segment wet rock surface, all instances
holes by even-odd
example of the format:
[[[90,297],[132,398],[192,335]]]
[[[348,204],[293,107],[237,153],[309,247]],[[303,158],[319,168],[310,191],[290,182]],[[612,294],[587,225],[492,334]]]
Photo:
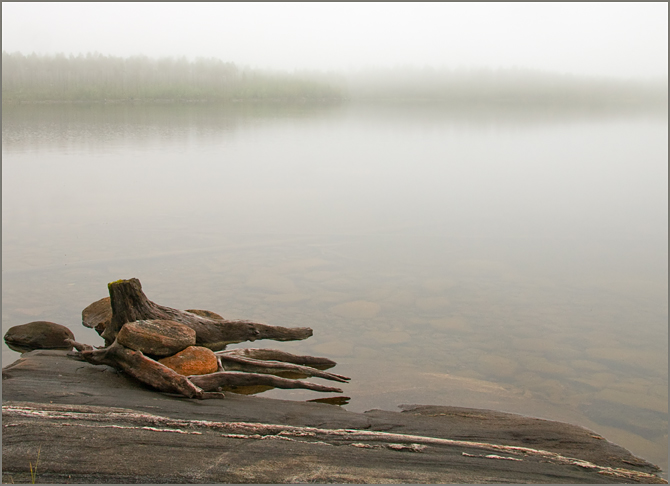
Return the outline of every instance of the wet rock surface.
[[[664,483],[655,467],[588,430],[576,426],[493,411],[436,406],[404,406],[402,412],[370,411],[359,415],[333,405],[278,400],[227,393],[226,400],[194,400],[156,392],[106,366],[96,366],[69,358],[66,351],[45,350],[28,353],[3,370],[3,482],[30,482],[29,465],[41,450],[37,482],[106,483],[271,483],[302,482],[501,483]]]

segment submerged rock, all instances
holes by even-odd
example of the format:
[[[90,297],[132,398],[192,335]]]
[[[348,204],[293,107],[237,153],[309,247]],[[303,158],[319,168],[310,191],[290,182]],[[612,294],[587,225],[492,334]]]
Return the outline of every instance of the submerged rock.
[[[118,343],[128,348],[153,356],[170,356],[196,344],[196,331],[185,325],[171,320],[140,320],[124,324],[117,336]]]
[[[160,363],[180,374],[185,376],[194,375],[200,375],[214,373],[218,370],[218,361],[214,352],[207,348],[199,346],[190,346],[182,351],[172,356],[158,360]]]
[[[74,340],[74,334],[66,327],[56,323],[45,321],[35,321],[25,324],[11,327],[4,336],[4,339],[9,348],[18,352],[25,352],[37,349],[64,349],[68,350],[72,349],[72,345],[65,340],[68,339]]]

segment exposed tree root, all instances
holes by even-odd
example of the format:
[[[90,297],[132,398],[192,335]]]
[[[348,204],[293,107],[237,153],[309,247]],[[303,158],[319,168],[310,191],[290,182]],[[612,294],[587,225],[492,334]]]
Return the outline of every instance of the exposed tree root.
[[[102,333],[107,345],[111,345],[122,326],[127,322],[132,322],[138,320],[155,320],[160,319],[176,321],[185,325],[196,331],[196,339],[197,345],[207,347],[213,350],[223,350],[227,344],[262,339],[270,339],[280,341],[301,340],[312,336],[312,328],[288,328],[245,321],[237,321],[225,320],[207,317],[190,312],[182,311],[157,304],[149,300],[142,290],[139,280],[133,278],[128,280],[121,280],[108,284],[109,288],[112,312],[111,320]]]
[[[80,358],[94,365],[107,365],[119,370],[146,384],[163,392],[180,394],[189,398],[223,398],[223,394],[204,391],[186,378],[158,362],[146,356],[142,352],[129,349],[115,341],[112,345],[101,349],[93,349],[91,346],[72,341],[72,345],[78,350]]]
[[[342,389],[291,379],[287,377],[317,377],[344,383],[351,379],[345,376],[323,371],[334,366],[335,362],[326,358],[296,355],[272,349],[236,349],[217,352],[219,371],[205,375],[183,376],[141,352],[128,346],[148,352],[146,347],[136,347],[136,341],[120,343],[117,339],[120,330],[127,323],[139,321],[151,321],[155,322],[175,321],[195,331],[196,345],[206,347],[215,351],[224,349],[227,344],[260,339],[271,339],[281,341],[305,339],[313,334],[311,328],[288,328],[243,321],[230,321],[211,311],[199,310],[182,311],[157,304],[148,299],[142,290],[139,280],[133,279],[115,281],[108,285],[110,297],[93,303],[82,312],[82,319],[85,326],[95,328],[105,340],[106,348],[96,349],[86,344],[70,341],[78,351],[73,356],[93,364],[111,366],[146,384],[163,392],[179,394],[191,398],[224,398],[220,390],[242,388],[249,390],[261,390],[265,388],[300,388],[323,392],[342,393]],[[143,329],[151,337],[156,336],[163,340],[168,334],[160,325]]]
[[[279,388],[294,389],[300,388],[323,392],[342,393],[340,388],[326,386],[302,381],[283,378],[266,374],[239,372],[231,372],[226,371],[209,374],[189,376],[189,380],[203,390],[208,391],[216,391],[224,389],[227,387],[246,386],[263,385]]]
[[[217,354],[218,357],[224,370],[231,371],[244,371],[253,373],[276,374],[284,372],[290,372],[307,377],[317,377],[340,382],[346,382],[351,379],[342,375],[325,372],[308,366],[304,366],[290,363],[271,361],[235,356],[224,351]]]

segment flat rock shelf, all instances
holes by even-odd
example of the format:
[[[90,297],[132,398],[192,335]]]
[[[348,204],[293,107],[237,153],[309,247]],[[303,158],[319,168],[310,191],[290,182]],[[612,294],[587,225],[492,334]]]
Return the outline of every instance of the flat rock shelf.
[[[353,413],[334,405],[280,400],[229,393],[225,400],[195,400],[174,394],[160,393],[112,368],[71,359],[65,350],[39,350],[26,353],[17,361],[3,369],[3,483],[31,483],[30,468],[38,464],[36,483],[275,483],[316,482],[331,483],[668,483],[658,475],[659,469],[591,431],[573,425],[486,410],[417,405],[403,406],[403,412],[373,411]]]

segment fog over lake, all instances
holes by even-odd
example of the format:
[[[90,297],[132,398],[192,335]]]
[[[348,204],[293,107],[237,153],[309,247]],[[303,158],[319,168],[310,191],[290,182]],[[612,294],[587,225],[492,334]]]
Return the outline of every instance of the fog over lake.
[[[41,105],[3,107],[3,328],[41,318],[69,325],[79,339],[98,344],[101,338],[79,325],[82,308],[107,294],[106,283],[121,278],[138,277],[152,300],[178,308],[207,308],[231,318],[314,328],[314,337],[301,343],[254,343],[300,353],[328,356],[338,361],[338,371],[354,378],[346,387],[350,410],[391,409],[402,403],[431,403],[500,409],[580,423],[660,463],[667,443],[667,121],[662,114],[629,115],[582,113],[554,117],[542,112],[455,112],[433,106],[242,107],[226,110],[207,105]],[[307,392],[280,390],[265,395],[301,400],[313,397]],[[3,346],[3,366],[19,356]]]
[[[2,329],[43,319],[69,326],[79,341],[101,346],[102,338],[81,325],[81,309],[107,295],[107,282],[136,276],[151,300],[178,309],[208,309],[231,319],[247,319],[274,325],[312,327],[315,335],[303,342],[255,342],[253,346],[334,358],[337,372],[353,378],[344,388],[352,412],[412,403],[495,409],[580,424],[668,470],[668,259],[667,4],[546,5],[390,5],[255,5],[51,4],[3,4],[2,213]],[[272,390],[259,395],[300,401],[317,397],[305,390]],[[2,342],[3,367],[20,357]]]

